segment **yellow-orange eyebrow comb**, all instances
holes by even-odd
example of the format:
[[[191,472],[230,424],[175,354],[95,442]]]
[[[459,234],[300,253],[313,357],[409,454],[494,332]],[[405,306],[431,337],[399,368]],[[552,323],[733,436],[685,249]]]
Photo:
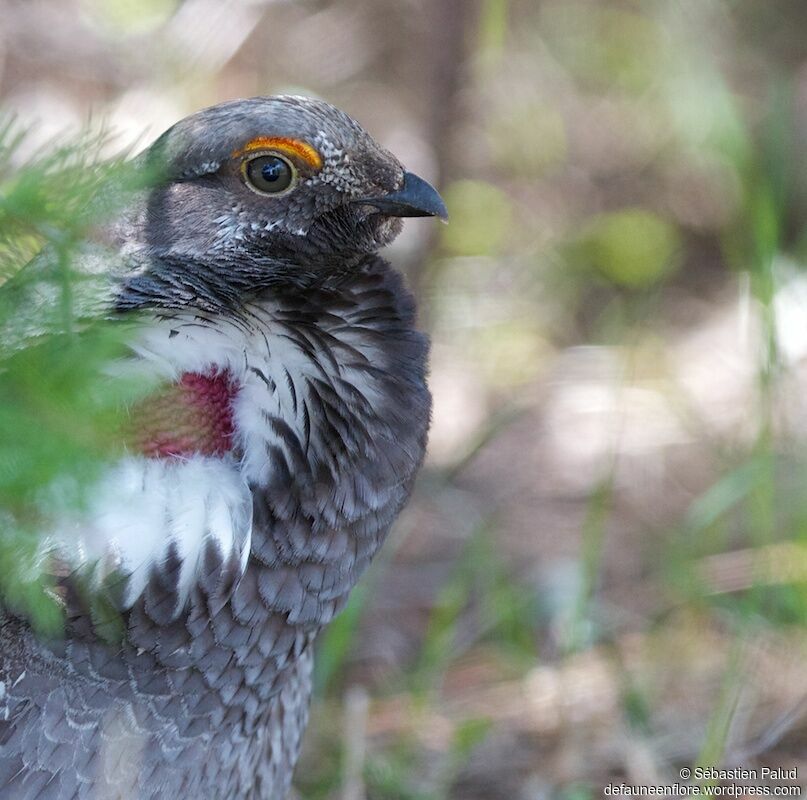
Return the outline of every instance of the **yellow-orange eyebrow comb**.
[[[286,137],[266,137],[262,136],[254,138],[232,154],[235,159],[251,152],[266,150],[274,150],[292,156],[296,156],[315,169],[320,169],[323,164],[323,159],[319,152],[305,141]]]

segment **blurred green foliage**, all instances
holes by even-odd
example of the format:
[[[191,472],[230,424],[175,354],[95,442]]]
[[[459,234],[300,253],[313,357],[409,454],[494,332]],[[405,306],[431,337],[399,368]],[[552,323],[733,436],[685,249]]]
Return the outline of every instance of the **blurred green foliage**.
[[[558,0],[541,4],[540,21],[546,41],[560,61],[569,68],[586,87],[597,90],[612,90],[616,88],[639,93],[653,85],[671,56],[668,38],[659,23],[650,15],[589,0],[585,2]]]
[[[480,181],[464,180],[452,184],[443,192],[451,217],[451,224],[442,231],[443,246],[450,254],[458,256],[498,255],[505,245],[512,228],[513,217],[510,200],[504,192],[491,184]]]
[[[570,251],[571,259],[583,268],[589,268],[617,286],[630,289],[643,289],[652,286],[670,275],[676,267],[681,249],[680,237],[675,227],[655,214],[643,208],[633,208],[600,215],[588,221]]]
[[[374,585],[373,577],[377,574],[377,569],[366,576],[363,582],[354,589],[346,606],[321,635],[317,647],[318,656],[315,662],[315,687],[320,694],[324,694],[331,686],[336,677],[343,669],[355,645],[362,612],[367,602],[367,596]]]
[[[521,178],[528,176],[539,177],[546,172],[563,164],[568,154],[568,140],[564,118],[556,108],[540,103],[532,103],[517,106],[496,117],[491,123],[489,131],[490,148],[496,166],[506,174]]]
[[[111,30],[120,34],[131,35],[146,31],[168,20],[179,4],[179,0],[82,0],[84,8],[91,18],[106,26]]]
[[[126,405],[150,389],[144,382],[112,375],[109,365],[126,354],[124,327],[87,314],[77,299],[103,289],[104,277],[82,271],[78,244],[122,204],[127,191],[143,180],[120,161],[101,161],[99,154],[102,137],[84,136],[46,149],[29,162],[17,163],[15,152],[24,135],[7,122],[0,133],[0,405],[0,601],[29,616],[36,626],[54,633],[61,619],[51,594],[42,538],[61,516],[81,508],[106,462],[121,452],[121,434]]]

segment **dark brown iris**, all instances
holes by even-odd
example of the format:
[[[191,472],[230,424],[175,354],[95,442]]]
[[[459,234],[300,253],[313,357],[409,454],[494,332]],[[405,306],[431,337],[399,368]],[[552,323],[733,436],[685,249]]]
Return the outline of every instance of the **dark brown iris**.
[[[289,161],[276,155],[262,155],[250,160],[245,164],[244,173],[247,181],[252,188],[261,193],[274,194],[282,192],[289,188],[294,178],[294,169]]]

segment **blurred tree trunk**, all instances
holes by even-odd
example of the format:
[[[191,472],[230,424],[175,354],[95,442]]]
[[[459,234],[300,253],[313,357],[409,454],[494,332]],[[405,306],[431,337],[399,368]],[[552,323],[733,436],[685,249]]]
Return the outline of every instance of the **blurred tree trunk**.
[[[438,189],[444,187],[453,177],[457,162],[454,146],[454,134],[461,112],[459,100],[461,90],[468,78],[468,69],[479,12],[480,0],[437,0],[427,5],[426,35],[423,39],[423,57],[427,65],[426,90],[429,94],[426,121],[426,137],[434,152],[437,164],[436,182]],[[441,230],[434,225],[421,251],[417,253],[409,271],[411,285],[422,304],[422,317],[427,323],[428,314],[427,299],[425,295],[426,268],[438,244]]]

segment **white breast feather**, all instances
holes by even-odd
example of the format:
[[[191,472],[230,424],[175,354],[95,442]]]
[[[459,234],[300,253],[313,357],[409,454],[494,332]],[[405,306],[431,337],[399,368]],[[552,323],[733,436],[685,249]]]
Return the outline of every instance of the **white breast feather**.
[[[129,607],[144,590],[153,565],[164,562],[173,543],[182,562],[178,592],[182,606],[192,585],[207,543],[213,540],[225,559],[235,554],[245,569],[250,548],[252,521],[252,500],[249,489],[232,460],[199,456],[186,459],[151,459],[140,456],[131,456],[122,460],[102,480],[85,515],[64,524],[54,532],[49,543],[71,564],[92,567],[95,581],[101,581],[112,569],[128,576],[124,594],[124,606]]]

